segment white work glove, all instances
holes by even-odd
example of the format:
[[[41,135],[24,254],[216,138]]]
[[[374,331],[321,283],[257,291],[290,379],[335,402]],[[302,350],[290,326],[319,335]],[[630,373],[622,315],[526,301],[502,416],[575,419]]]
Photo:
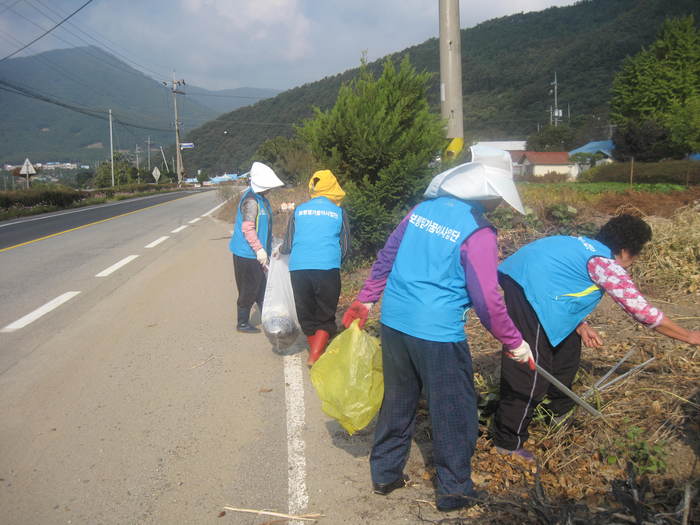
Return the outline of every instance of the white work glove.
[[[256,257],[258,261],[263,267],[267,267],[269,263],[269,258],[267,253],[264,248],[261,248],[256,251]]]
[[[532,352],[528,343],[524,339],[519,347],[514,349],[506,351],[506,355],[517,362],[523,364],[527,363],[530,369],[531,370],[535,371],[535,363]]]
[[[272,249],[271,257],[276,259],[279,258],[280,254],[280,246],[278,245]]]

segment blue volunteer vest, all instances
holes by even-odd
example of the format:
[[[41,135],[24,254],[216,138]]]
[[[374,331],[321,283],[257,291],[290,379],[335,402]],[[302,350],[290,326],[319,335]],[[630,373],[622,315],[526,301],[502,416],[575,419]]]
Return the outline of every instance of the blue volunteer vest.
[[[499,271],[510,276],[523,288],[525,296],[537,315],[539,321],[553,346],[557,345],[577,328],[578,324],[597,306],[604,293],[591,279],[588,273],[587,264],[590,258],[597,256],[613,258],[611,250],[602,243],[586,237],[552,236],[535,241],[523,247],[500,264]]]
[[[289,271],[312,269],[324,270],[340,268],[341,260],[340,234],[343,221],[343,210],[329,199],[323,196],[312,199],[296,208],[294,214],[294,232],[289,263]]]
[[[478,203],[469,203],[450,197],[440,197],[422,202],[411,213],[383,295],[381,321],[385,325],[418,338],[441,342],[457,342],[465,340],[464,315],[471,302],[466,288],[465,271],[461,263],[460,249],[463,242],[477,230],[490,225],[483,217],[483,209]]]
[[[256,229],[257,235],[266,251],[270,254],[272,215],[270,205],[268,200],[263,196],[248,189],[241,198],[238,205],[238,211],[231,239],[230,238],[229,248],[232,253],[238,256],[245,258],[256,259],[256,256],[245,238],[241,228],[243,220],[242,205],[245,199],[250,195],[254,197],[258,206],[258,213],[256,219]]]

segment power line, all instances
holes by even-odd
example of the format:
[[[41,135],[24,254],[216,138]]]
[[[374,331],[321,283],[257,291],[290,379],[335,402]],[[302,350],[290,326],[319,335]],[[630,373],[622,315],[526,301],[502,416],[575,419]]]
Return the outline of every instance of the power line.
[[[1,14],[12,8],[22,0],[15,0],[14,2],[5,6],[4,7],[0,13]]]
[[[74,43],[56,34],[52,35],[55,38],[67,44],[76,50],[90,57],[101,65],[106,65],[118,71],[127,73],[133,76],[136,76],[136,74],[143,75],[143,73],[133,69],[124,64],[126,67],[121,66],[122,62],[118,61],[114,63],[111,61],[105,61],[103,57],[98,56],[89,51],[95,46],[74,33],[67,31],[75,37],[82,41],[88,47],[82,46],[78,46]],[[43,31],[44,29],[41,25],[27,17],[17,11],[13,10],[14,14],[25,20]],[[30,3],[29,5],[54,22],[54,20]],[[19,42],[17,39],[9,35],[10,37]],[[34,56],[42,56],[40,53]]]
[[[28,89],[17,86],[5,81],[0,80],[0,89],[12,93],[45,102],[51,104],[95,118],[103,120],[109,120],[104,115],[104,110],[85,108],[66,103],[38,93]],[[131,123],[120,119],[114,119],[114,121],[126,126],[138,129],[163,132],[170,132],[170,129],[158,128]]]
[[[84,4],[58,23],[38,37],[19,49],[1,59],[0,58],[0,62],[1,62],[17,54],[30,46],[61,25],[80,11],[92,2],[94,0],[88,0]]]
[[[191,97],[205,96],[212,97],[231,98],[252,99],[256,99],[256,100],[274,97],[276,95],[253,96],[231,95],[221,94],[199,93],[194,93],[190,92]]]
[[[153,74],[157,77],[163,77],[167,76],[160,72],[155,71],[133,60],[103,42],[107,41],[114,45],[118,45],[109,41],[104,35],[99,35],[102,37],[102,41],[89,32],[83,29],[73,22],[66,24],[72,27],[78,32],[83,34],[114,55],[121,57],[124,61],[134,65],[141,69],[149,72]],[[40,0],[33,0],[47,10],[50,11],[59,17],[64,16],[59,10],[45,4]],[[51,20],[54,21],[50,16],[36,7],[31,0],[26,0],[32,7]],[[92,45],[92,44],[80,36],[64,27],[63,29],[69,32],[88,45]]]

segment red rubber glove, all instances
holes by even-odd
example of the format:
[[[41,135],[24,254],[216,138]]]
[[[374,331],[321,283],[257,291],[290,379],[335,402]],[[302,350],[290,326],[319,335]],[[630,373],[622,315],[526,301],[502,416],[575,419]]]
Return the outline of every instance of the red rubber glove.
[[[346,311],[342,318],[342,322],[346,329],[355,319],[359,319],[359,328],[363,328],[367,320],[371,305],[368,307],[365,303],[355,300]]]

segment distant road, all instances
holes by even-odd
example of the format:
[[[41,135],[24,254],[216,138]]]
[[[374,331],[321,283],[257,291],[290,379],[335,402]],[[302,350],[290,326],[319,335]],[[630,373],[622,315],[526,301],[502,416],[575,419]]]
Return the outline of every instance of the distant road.
[[[112,203],[73,209],[0,222],[0,250],[30,242],[63,232],[83,227],[108,219],[185,197],[202,190],[196,191],[179,191],[131,199]]]

